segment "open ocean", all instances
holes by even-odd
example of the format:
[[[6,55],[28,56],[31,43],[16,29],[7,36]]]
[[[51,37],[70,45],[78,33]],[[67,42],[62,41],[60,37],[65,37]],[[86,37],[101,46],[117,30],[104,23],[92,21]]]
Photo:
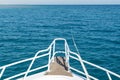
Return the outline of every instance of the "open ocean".
[[[91,62],[108,69],[119,74],[120,74],[120,6],[118,5],[75,5],[77,6],[73,5],[65,6],[67,5],[55,6],[56,5],[48,6],[38,6],[40,5],[32,6],[23,5],[15,6],[2,6],[1,4],[0,9],[0,66],[1,66],[17,61],[28,58],[33,57],[38,50],[45,49],[47,48],[54,38],[61,37],[66,38],[70,47],[72,51],[76,51],[73,45],[71,34],[71,30],[73,35],[80,53],[81,53],[82,58],[90,62]],[[106,80],[108,79],[101,77],[106,75],[90,67],[89,68],[90,72],[92,72],[91,74],[98,76],[100,80]],[[4,74],[4,78],[5,77],[18,72],[22,70],[25,65],[20,64],[21,68],[14,70],[8,70],[9,75]],[[77,67],[80,67],[75,63],[73,62],[72,64]],[[120,79],[113,79],[116,80],[120,80]],[[47,60],[44,61],[47,62]]]

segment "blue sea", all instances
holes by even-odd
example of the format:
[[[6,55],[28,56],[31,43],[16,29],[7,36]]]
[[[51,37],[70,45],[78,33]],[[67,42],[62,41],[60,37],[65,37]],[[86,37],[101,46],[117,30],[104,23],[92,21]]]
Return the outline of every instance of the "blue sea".
[[[79,51],[82,58],[83,59],[103,67],[119,74],[120,74],[120,6],[118,5],[65,5],[21,5],[7,6],[1,5],[0,8],[0,66],[2,66],[17,61],[32,57],[33,57],[38,50],[45,49],[49,46],[53,39],[56,38],[61,37],[66,39],[67,40],[71,50],[76,52],[72,39],[71,32],[74,37],[77,46]],[[96,76],[101,80],[107,80],[107,78],[103,78],[106,74],[98,71],[90,66],[88,66],[88,71],[92,74]],[[19,68],[7,70],[4,75],[5,77],[11,75],[11,73],[17,73],[23,69],[28,64],[21,64]],[[72,62],[73,66],[79,67],[78,63]],[[37,62],[41,64],[47,62],[46,58],[43,62]],[[120,80],[120,79],[113,79],[116,80]]]

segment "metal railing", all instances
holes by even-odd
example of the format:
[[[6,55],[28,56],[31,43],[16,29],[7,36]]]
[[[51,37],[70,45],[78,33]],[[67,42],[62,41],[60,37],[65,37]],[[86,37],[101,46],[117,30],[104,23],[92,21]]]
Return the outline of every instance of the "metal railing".
[[[47,68],[48,71],[50,71],[50,65],[51,61],[54,61],[54,58],[56,54],[60,53],[64,53],[65,55],[66,61],[68,64],[68,71],[72,70],[80,74],[80,75],[84,75],[86,80],[90,80],[91,79],[95,80],[99,80],[99,79],[93,76],[89,75],[89,74],[84,64],[88,64],[89,65],[97,68],[103,71],[105,71],[107,76],[109,80],[112,80],[111,75],[115,76],[119,78],[120,78],[120,75],[117,74],[104,68],[99,66],[87,61],[83,60],[80,56],[80,55],[74,52],[73,52],[70,50],[67,42],[66,39],[62,38],[57,38],[53,40],[53,41],[47,49],[38,51],[35,55],[34,57],[23,60],[16,62],[3,66],[0,67],[1,72],[0,73],[0,79],[2,79],[2,77],[6,69],[11,66],[25,62],[30,61],[32,62],[29,64],[29,66],[26,71],[15,75],[10,77],[5,78],[4,80],[9,80],[19,77],[23,75],[23,80],[25,80],[29,73],[32,72],[45,68]],[[46,56],[48,56],[48,64],[37,68],[31,69],[32,65],[33,65],[36,59],[41,58]],[[82,66],[83,72],[79,70],[72,67],[69,62],[71,58],[76,60],[80,62],[81,66]],[[65,50],[63,51],[56,51],[56,41],[57,41],[60,40],[64,41],[64,46]],[[39,55],[40,53],[44,53],[42,52],[46,52],[45,54]],[[76,56],[73,56],[74,55]]]

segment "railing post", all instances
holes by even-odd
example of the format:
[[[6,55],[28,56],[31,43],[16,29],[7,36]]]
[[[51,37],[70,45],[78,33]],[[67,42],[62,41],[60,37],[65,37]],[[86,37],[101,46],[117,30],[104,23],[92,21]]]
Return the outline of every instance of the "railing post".
[[[37,56],[40,52],[38,51],[35,55],[33,59],[32,60],[32,61],[29,66],[23,79],[24,80],[25,80],[25,79],[27,76],[35,60]]]
[[[70,72],[70,68],[69,59],[70,55],[69,57],[69,47],[65,39],[65,52],[66,58],[66,62],[68,65],[68,72]]]
[[[54,62],[55,50],[55,45],[56,41],[54,41],[53,46],[53,50],[52,55],[53,53],[52,58],[52,60],[51,58],[52,62]]]
[[[3,67],[1,72],[0,75],[0,80],[4,72],[6,67]]]
[[[83,69],[86,75],[87,80],[90,80],[88,72],[83,62],[81,56],[80,58],[80,54],[78,57],[82,66]]]
[[[112,79],[109,73],[107,72],[106,72],[109,80],[113,80]]]
[[[50,50],[48,54],[49,54],[49,58],[48,65],[48,72],[50,72],[50,68],[51,58],[51,48],[53,47],[50,47]]]

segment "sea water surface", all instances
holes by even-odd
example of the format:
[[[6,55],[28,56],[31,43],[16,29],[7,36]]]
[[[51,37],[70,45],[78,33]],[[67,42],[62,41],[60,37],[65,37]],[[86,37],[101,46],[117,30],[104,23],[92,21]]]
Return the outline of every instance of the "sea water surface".
[[[71,31],[76,43],[80,53],[83,59],[91,62],[108,69],[119,74],[120,74],[120,6],[118,5],[70,5],[68,6],[64,5],[58,6],[54,5],[50,6],[49,5],[43,6],[45,5],[38,6],[40,5],[32,6],[21,5],[17,6],[0,6],[0,66],[2,66],[10,63],[28,58],[33,57],[37,51],[42,49],[46,49],[55,37],[56,38],[61,37],[67,39],[69,45],[72,51],[76,51],[73,45],[71,34]],[[99,71],[98,71],[90,66],[88,68],[90,73],[96,76],[101,80],[106,80],[108,79],[102,77],[106,75],[106,74]],[[13,69],[10,68],[10,70],[6,71],[4,75],[5,77],[11,75],[10,73],[19,73],[19,71],[22,71],[27,64],[21,64],[19,68]],[[79,65],[73,61],[72,63],[75,67],[79,67]],[[37,62],[41,64],[48,61],[46,60],[42,61]],[[118,80],[120,79],[116,79],[114,80]]]

